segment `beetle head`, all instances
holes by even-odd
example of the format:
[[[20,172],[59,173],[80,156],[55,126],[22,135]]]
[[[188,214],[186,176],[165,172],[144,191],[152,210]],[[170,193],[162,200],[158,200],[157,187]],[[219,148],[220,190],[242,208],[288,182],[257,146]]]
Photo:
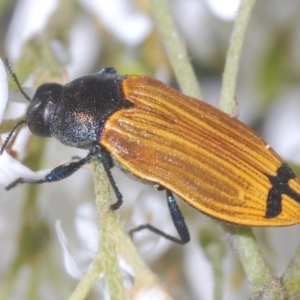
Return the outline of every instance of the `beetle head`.
[[[34,134],[38,136],[47,137],[51,137],[50,127],[53,115],[54,115],[57,103],[60,99],[62,89],[62,85],[54,83],[47,83],[40,86],[37,90],[32,100],[28,109],[26,122],[30,131]]]

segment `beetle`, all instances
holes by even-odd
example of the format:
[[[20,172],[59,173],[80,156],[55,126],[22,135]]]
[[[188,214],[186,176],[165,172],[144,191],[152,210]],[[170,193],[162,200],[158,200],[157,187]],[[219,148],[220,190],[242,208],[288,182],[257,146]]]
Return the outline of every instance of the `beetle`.
[[[30,101],[26,119],[18,123],[9,134],[1,149],[2,154],[15,129],[21,124],[26,123],[30,131],[37,136],[55,138],[65,145],[88,150],[86,157],[58,166],[42,179],[18,178],[6,187],[7,191],[19,184],[30,183],[36,184],[61,180],[71,175],[94,157],[102,163],[118,200],[110,206],[113,211],[121,206],[123,199],[112,176],[110,169],[115,165],[139,180],[158,185],[160,189],[166,190],[168,204],[173,221],[180,238],[171,236],[148,224],[137,227],[133,232],[146,228],[168,239],[181,244],[187,243],[190,239],[188,228],[172,194],[178,196],[193,207],[207,215],[225,222],[245,226],[286,226],[300,223],[300,180],[280,156],[253,131],[244,124],[205,102],[186,96],[173,88],[153,78],[145,76],[118,75],[114,68],[106,68],[95,74],[78,78],[63,86],[55,83],[42,84],[31,99],[24,93],[11,67],[10,71],[23,95]]]

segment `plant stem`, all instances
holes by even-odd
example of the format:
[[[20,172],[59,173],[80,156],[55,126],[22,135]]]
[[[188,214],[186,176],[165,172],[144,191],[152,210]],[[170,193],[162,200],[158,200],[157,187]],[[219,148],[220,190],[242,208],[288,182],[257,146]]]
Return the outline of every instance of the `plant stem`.
[[[232,116],[236,116],[237,109],[237,105],[235,99],[237,76],[239,68],[239,63],[246,31],[247,27],[251,14],[252,9],[255,3],[255,0],[242,0],[240,6],[234,26],[226,59],[221,95],[220,104],[220,109],[228,114]]]
[[[117,256],[116,246],[111,237],[113,236],[115,232],[122,230],[122,225],[119,220],[116,213],[110,210],[109,207],[113,202],[110,183],[107,177],[103,167],[98,161],[94,161],[94,180],[96,199],[96,206],[99,218],[100,240],[100,244],[97,255],[100,259],[101,268],[103,268],[103,271],[111,299],[125,299],[126,296],[123,284],[123,279],[120,273]]]
[[[122,256],[126,261],[134,270],[135,278],[133,287],[130,291],[131,298],[136,298],[135,294],[142,294],[150,288],[156,289],[161,294],[163,294],[165,299],[171,299],[161,285],[159,280],[149,269],[142,259],[137,251],[119,219],[116,213],[110,210],[109,207],[113,202],[110,183],[102,166],[98,161],[94,161],[94,180],[96,199],[96,206],[99,218],[99,246],[97,254],[91,268],[85,277],[83,278],[70,298],[70,300],[80,300],[85,298],[100,274],[103,273],[106,281],[111,299],[128,299],[128,292],[125,291],[118,261],[118,254]]]
[[[237,253],[241,262],[250,286],[250,299],[258,299],[257,297],[261,297],[259,299],[263,299],[284,300],[284,295],[279,280],[271,273],[264,260],[251,229],[242,227],[237,227],[228,225],[224,227],[228,234],[227,237],[228,242],[232,245],[233,250]]]
[[[91,267],[88,272],[85,276],[79,283],[74,291],[70,297],[69,300],[82,300],[86,298],[88,294],[92,287],[92,286],[99,277],[99,275],[102,271],[100,262],[99,261],[99,257],[97,256],[94,260]]]
[[[169,8],[167,0],[152,0],[151,2],[153,14],[158,28],[161,35],[164,46],[173,69],[180,88],[184,94],[191,96],[195,98],[202,99],[202,95],[198,81],[190,62],[186,49],[185,45],[177,29]]]
[[[295,257],[293,258],[284,274],[283,275],[281,281],[286,293],[286,298],[289,299],[298,299],[300,294],[300,246],[297,250]]]

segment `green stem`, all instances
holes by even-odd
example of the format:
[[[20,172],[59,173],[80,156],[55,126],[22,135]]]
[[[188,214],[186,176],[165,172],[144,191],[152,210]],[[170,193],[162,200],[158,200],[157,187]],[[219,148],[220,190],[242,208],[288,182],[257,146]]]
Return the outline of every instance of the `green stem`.
[[[103,273],[106,281],[111,299],[126,299],[125,295],[125,291],[123,286],[123,282],[118,265],[117,254],[116,249],[111,237],[122,226],[118,221],[116,213],[109,210],[109,206],[113,202],[110,183],[102,166],[95,159],[94,164],[94,182],[96,198],[96,206],[99,219],[99,245],[96,257],[92,267],[78,285],[76,289],[70,298],[70,300],[76,300],[85,299],[92,286],[98,278],[101,272]]]
[[[180,88],[184,94],[191,96],[195,98],[202,99],[202,96],[199,84],[196,76],[191,65],[183,39],[181,38],[174,21],[169,8],[167,0],[151,0],[152,9],[156,24],[158,28],[161,35],[164,46],[173,69],[177,80],[179,84]]]
[[[5,275],[1,282],[0,289],[0,299],[2,300],[9,299],[9,295],[10,295],[14,284],[17,278],[19,272],[21,268],[22,264],[19,259],[19,257],[17,257],[13,262],[11,265],[9,270]]]
[[[150,289],[151,288],[155,288],[157,292],[161,294],[162,299],[170,300],[172,299],[161,283],[159,278],[152,272],[141,258],[137,250],[129,236],[126,232],[122,231],[118,231],[113,237],[118,251],[129,265],[133,268],[135,274],[135,278],[134,285],[130,292],[129,299],[137,299],[142,298],[142,292]]]
[[[224,276],[222,266],[222,261],[225,253],[225,249],[224,244],[220,239],[220,235],[210,227],[209,230],[202,229],[199,233],[198,240],[204,251],[206,256],[209,260],[212,266],[214,278],[214,300],[221,300],[223,296],[223,286]]]
[[[123,279],[120,274],[117,257],[118,252],[122,256],[133,269],[135,272],[135,283],[133,289],[130,291],[131,295],[129,298],[138,298],[133,296],[137,292],[147,290],[151,287],[158,289],[164,294],[165,299],[171,299],[169,295],[164,291],[158,279],[148,268],[141,258],[124,228],[122,223],[117,216],[115,212],[108,210],[110,204],[112,204],[111,187],[103,168],[98,162],[94,162],[94,178],[96,197],[96,205],[99,216],[99,220],[101,243],[98,254],[101,259],[101,263],[107,284],[109,289],[109,293],[113,299],[128,299],[128,296],[123,287]]]
[[[104,170],[97,160],[94,163],[94,179],[96,198],[96,206],[99,217],[100,242],[98,251],[92,267],[83,279],[78,285],[76,289],[69,300],[80,300],[85,298],[94,283],[98,278],[99,274],[103,272],[108,288],[111,299],[120,299],[137,298],[134,295],[147,290],[150,288],[155,288],[163,294],[165,299],[172,299],[164,290],[159,280],[148,268],[139,255],[118,217],[116,213],[108,209],[113,202],[111,192],[111,187]],[[133,269],[135,273],[135,280],[133,288],[130,291],[130,297],[124,288],[123,281],[120,271],[118,261],[117,254],[121,255]]]
[[[238,255],[250,286],[251,299],[259,299],[263,299],[284,300],[284,294],[278,278],[272,275],[264,260],[251,229],[247,228],[239,227],[229,225],[224,227],[228,234],[227,238],[233,249]]]
[[[219,244],[215,243],[213,244],[208,246],[205,252],[207,257],[208,257],[212,265],[214,277],[214,300],[221,300],[223,297],[223,279],[224,279],[222,266],[222,262],[224,254],[221,248],[220,242]]]
[[[255,3],[255,0],[242,0],[240,6],[234,26],[227,55],[223,79],[220,104],[220,109],[228,114],[232,116],[236,116],[237,108],[235,97],[236,90],[237,76],[239,68],[239,63],[246,31],[247,27],[251,14],[252,9]]]
[[[79,283],[74,291],[70,297],[69,300],[81,300],[86,299],[87,296],[93,285],[99,277],[99,276],[102,271],[101,265],[99,260],[99,256],[97,256],[94,260],[91,267],[85,276]]]
[[[290,263],[286,271],[282,277],[281,281],[286,293],[286,299],[298,299],[300,294],[300,247],[299,247],[295,256]]]
[[[123,280],[119,270],[116,247],[112,239],[111,238],[116,231],[120,230],[122,227],[115,212],[109,210],[109,207],[113,202],[110,183],[103,168],[96,160],[94,163],[94,180],[96,199],[96,205],[99,218],[100,240],[101,245],[98,254],[100,258],[102,256],[101,263],[111,299],[125,299],[125,292],[123,284]]]
[[[40,259],[36,259],[31,265],[31,276],[30,281],[28,287],[29,287],[28,292],[28,294],[26,298],[29,300],[35,300],[39,298],[39,293],[38,293],[40,282],[40,263],[41,263]]]

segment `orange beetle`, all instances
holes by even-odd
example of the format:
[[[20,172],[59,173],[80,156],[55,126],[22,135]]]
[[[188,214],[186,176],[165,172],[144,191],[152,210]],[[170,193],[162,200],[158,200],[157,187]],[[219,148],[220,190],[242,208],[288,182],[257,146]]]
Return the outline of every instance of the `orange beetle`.
[[[183,217],[173,197],[173,193],[203,213],[229,223],[250,226],[286,226],[300,223],[300,181],[286,163],[255,133],[242,123],[208,104],[185,95],[157,80],[143,76],[120,76],[111,68],[106,68],[95,74],[79,78],[64,86],[56,84],[44,84],[38,88],[32,100],[29,107],[26,122],[32,133],[44,137],[54,137],[66,145],[90,150],[87,157],[58,167],[39,181],[21,177],[7,186],[7,190],[20,183],[42,183],[60,180],[70,175],[93,157],[97,158],[103,165],[117,197],[117,202],[110,207],[117,210],[123,202],[122,197],[109,169],[115,164],[138,179],[158,185],[167,191],[167,198],[172,217],[180,238],[173,237],[148,224],[140,226],[134,230],[147,228],[173,241],[184,244],[190,240],[188,229]],[[3,152],[18,123],[2,147]]]

